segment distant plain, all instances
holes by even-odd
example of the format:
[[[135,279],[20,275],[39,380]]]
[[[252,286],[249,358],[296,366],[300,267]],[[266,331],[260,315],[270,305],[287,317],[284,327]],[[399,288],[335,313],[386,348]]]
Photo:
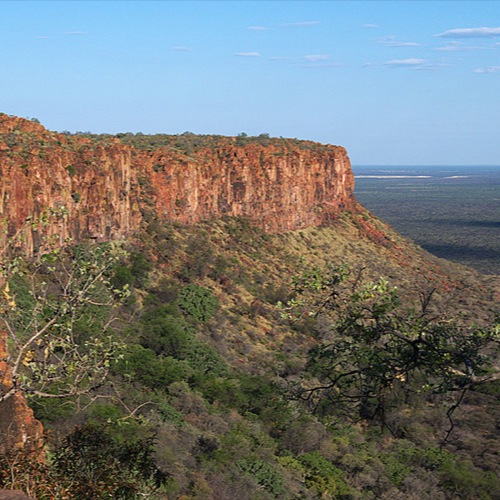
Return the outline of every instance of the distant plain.
[[[356,179],[355,194],[359,202],[402,234],[410,238],[427,250],[437,256],[466,265],[486,274],[500,274],[500,166],[389,166],[353,166]]]

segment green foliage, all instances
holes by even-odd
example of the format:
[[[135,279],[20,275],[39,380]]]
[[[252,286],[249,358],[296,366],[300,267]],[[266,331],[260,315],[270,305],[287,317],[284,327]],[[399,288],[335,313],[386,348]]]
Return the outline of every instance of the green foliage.
[[[102,425],[107,423],[115,425],[118,422],[124,417],[123,411],[113,404],[101,403],[92,406],[88,422],[93,425]]]
[[[275,498],[285,498],[286,494],[286,490],[284,489],[282,477],[278,474],[272,465],[259,459],[258,458],[247,458],[241,459],[236,462],[239,469],[244,473],[249,474],[255,478],[258,484],[271,494]]]
[[[138,251],[132,251],[129,256],[130,268],[131,273],[134,279],[133,285],[137,287],[144,287],[148,284],[149,274],[153,269],[153,265],[150,259],[146,256],[144,252]]]
[[[214,348],[205,343],[194,338],[187,344],[186,348],[182,354],[182,359],[189,363],[191,367],[195,370],[194,376],[197,384],[201,384],[208,377],[206,376],[214,377],[226,375],[228,371],[227,367],[224,361]]]
[[[16,308],[19,308],[27,317],[36,305],[36,298],[33,296],[31,287],[28,276],[21,271],[20,273],[11,275],[9,280],[10,292],[15,299]]]
[[[154,438],[150,437],[126,443],[120,443],[113,439],[105,428],[89,426],[85,426],[76,429],[66,437],[63,444],[54,454],[54,466],[67,485],[71,498],[134,499],[143,494],[150,494],[167,485],[169,480],[168,475],[157,467],[154,460]]]
[[[160,415],[163,421],[174,423],[178,428],[184,424],[184,415],[176,409],[163,399],[157,403],[157,408]]]
[[[229,408],[236,408],[248,417],[259,416],[263,421],[277,429],[282,429],[288,426],[292,411],[283,396],[282,392],[268,377],[239,374],[229,374],[224,377],[220,376],[202,379],[199,383],[200,390],[208,400]]]
[[[187,258],[183,267],[179,272],[179,278],[185,282],[191,282],[192,280],[205,278],[210,271],[212,265],[215,259],[215,253],[212,245],[204,232],[201,231],[189,237],[186,243],[188,251],[187,254]]]
[[[9,397],[18,389],[31,397],[57,397],[72,396],[90,391],[105,381],[111,367],[119,357],[123,344],[114,334],[112,327],[113,318],[119,306],[128,296],[127,288],[115,289],[111,282],[114,267],[124,254],[119,245],[109,243],[100,245],[56,246],[42,255],[38,261],[25,263],[19,258],[10,260],[1,270],[4,277],[13,288],[12,292],[7,288],[0,300],[0,309],[3,313],[2,320],[10,334],[13,376],[19,381],[13,390],[0,395],[0,400]],[[31,222],[37,226],[45,224],[45,218]]]
[[[146,386],[152,388],[164,389],[173,382],[190,379],[195,372],[188,362],[177,359],[171,356],[158,356],[150,349],[145,348],[139,345],[129,345],[118,365],[116,371],[128,378],[139,381]]]
[[[114,271],[114,274],[112,278],[112,284],[116,289],[120,289],[126,286],[132,286],[134,283],[134,277],[131,270],[128,266],[124,265],[117,265]]]
[[[335,466],[318,452],[310,452],[299,457],[300,463],[305,467],[305,480],[307,485],[315,491],[321,497],[328,497],[339,498],[348,497],[351,492],[351,488],[346,484],[343,472]]]
[[[226,373],[227,369],[220,357],[213,348],[195,338],[193,328],[179,314],[179,310],[173,304],[152,307],[142,316],[140,325],[141,335],[141,345],[131,343],[127,348],[122,359],[119,363],[117,370],[120,374],[138,381],[151,388],[165,389],[171,383],[183,380],[188,380],[195,384],[202,384],[208,375],[215,377]]]
[[[45,425],[70,419],[74,414],[76,405],[72,398],[36,398],[31,401],[31,406],[37,419],[45,423]]]
[[[205,322],[213,316],[219,307],[219,300],[213,295],[211,291],[207,289],[194,284],[191,284],[184,287],[180,292],[177,302],[180,308],[188,315],[201,322]]]
[[[498,479],[493,471],[486,472],[474,467],[470,460],[464,461],[452,460],[444,462],[439,471],[439,475],[443,488],[452,494],[462,498],[487,500],[497,498],[499,491]]]
[[[188,345],[193,337],[192,327],[189,326],[183,318],[174,315],[171,313],[178,314],[171,306],[161,306],[151,309],[142,316],[141,323],[142,329],[143,345],[151,349],[158,354],[177,357],[182,357]]]
[[[120,263],[115,266],[112,279],[112,283],[116,288],[121,289],[124,287],[144,287],[148,285],[149,275],[153,268],[151,261],[141,252],[137,251],[131,251]]]
[[[361,418],[378,419],[385,425],[387,412],[409,393],[442,393],[448,391],[464,391],[471,387],[488,381],[489,358],[485,354],[498,346],[499,327],[485,328],[464,327],[452,321],[426,317],[430,296],[422,298],[422,312],[418,314],[412,311],[398,311],[399,296],[396,288],[391,288],[387,281],[361,283],[359,274],[349,281],[349,273],[342,267],[337,273],[324,278],[316,271],[295,281],[296,290],[306,297],[299,306],[308,303],[309,312],[320,313],[331,322],[331,333],[328,340],[310,350],[308,365],[309,373],[320,380],[320,384],[302,390],[301,396],[318,410],[326,412],[345,409],[352,417],[357,413]],[[451,415],[456,406],[447,413],[452,427]]]
[[[493,473],[483,471],[474,466],[468,461],[463,461],[448,451],[436,447],[418,448],[409,442],[401,441],[395,445],[393,452],[384,454],[381,457],[386,469],[387,476],[396,486],[400,486],[413,472],[417,468],[433,471],[436,475],[442,487],[453,495],[462,498],[478,498],[487,499],[494,498],[499,484]]]
[[[269,237],[243,219],[201,224],[197,227],[163,226],[152,218],[140,245],[121,255],[109,266],[72,323],[72,337],[84,352],[87,343],[107,335],[124,343],[109,362],[113,385],[93,386],[89,394],[64,400],[55,399],[37,400],[35,410],[58,440],[76,424],[92,429],[93,437],[87,434],[72,446],[49,443],[49,462],[42,472],[25,462],[21,471],[16,460],[0,461],[0,476],[13,485],[9,472],[26,481],[39,480],[40,489],[24,487],[38,498],[78,498],[77,488],[96,498],[144,497],[227,498],[418,498],[495,498],[498,481],[486,470],[495,468],[495,394],[490,384],[473,386],[464,412],[460,414],[460,430],[444,451],[432,441],[443,426],[444,412],[468,384],[488,376],[488,334],[485,329],[465,328],[402,309],[397,292],[384,280],[368,283],[345,266],[325,270],[318,264],[325,257],[310,232]],[[33,271],[20,260],[13,261],[9,294],[21,308],[41,316],[57,311],[48,304],[41,308],[31,294]],[[156,492],[153,478],[121,460],[125,453],[136,459],[138,442],[151,451],[149,463],[177,478],[175,488],[169,480]],[[60,256],[48,251],[34,279],[45,283],[47,301],[60,302],[59,281],[49,278],[54,271],[62,276]],[[297,254],[311,242],[310,266],[282,250],[298,240]],[[134,289],[134,307],[121,307],[123,289]],[[471,352],[479,360],[470,375],[463,367]],[[85,245],[78,249],[83,262],[93,255]],[[418,356],[410,348],[421,332],[427,344],[417,342]],[[301,272],[290,284],[288,278],[298,261]],[[285,321],[269,306],[279,301]],[[158,442],[147,443],[153,428],[157,431]],[[475,411],[477,426],[464,423]],[[331,230],[322,244],[333,247]],[[64,386],[53,382],[50,389],[56,393]],[[220,314],[212,299],[221,297]],[[286,154],[285,145],[275,153]],[[472,457],[474,464],[458,457]],[[492,426],[483,425],[488,416]],[[189,256],[193,247],[197,258]]]
[[[406,463],[402,462],[399,456],[391,454],[386,455],[381,457],[382,461],[385,466],[385,471],[390,481],[397,486],[401,486],[404,481],[408,476],[411,472],[411,469]]]

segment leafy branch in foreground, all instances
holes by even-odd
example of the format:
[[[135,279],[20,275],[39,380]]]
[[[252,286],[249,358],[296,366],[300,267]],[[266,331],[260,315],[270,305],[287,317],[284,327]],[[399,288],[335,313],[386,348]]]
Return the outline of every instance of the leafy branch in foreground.
[[[11,370],[13,385],[0,394],[0,402],[10,397],[18,391],[35,396],[57,398],[80,395],[95,389],[103,383],[107,376],[113,361],[117,359],[122,348],[122,343],[116,339],[113,330],[116,309],[128,297],[128,288],[114,289],[111,278],[116,264],[126,254],[119,244],[67,245],[47,252],[34,262],[29,262],[20,257],[11,257],[1,265],[1,280],[3,291],[0,300],[1,321],[8,335],[10,355],[6,361]]]
[[[381,278],[378,282],[362,283],[361,272],[353,274],[344,266],[320,273],[318,269],[306,272],[294,280],[296,295],[294,302],[282,307],[289,319],[295,314],[320,315],[329,325],[329,333],[323,342],[310,350],[307,369],[309,376],[296,391],[296,397],[307,402],[314,410],[324,413],[339,409],[352,418],[377,419],[386,426],[386,413],[410,394],[424,395],[459,392],[459,399],[448,409],[447,416],[451,425],[444,438],[446,442],[454,426],[452,415],[461,403],[467,391],[477,386],[500,379],[500,370],[494,363],[500,341],[500,325],[496,324],[487,328],[462,325],[456,321],[439,317],[428,317],[428,307],[433,291],[421,299],[421,311],[401,310],[398,291]]]

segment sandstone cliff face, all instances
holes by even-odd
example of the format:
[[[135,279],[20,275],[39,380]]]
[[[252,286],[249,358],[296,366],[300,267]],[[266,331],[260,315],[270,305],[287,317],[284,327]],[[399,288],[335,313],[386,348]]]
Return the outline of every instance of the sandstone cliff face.
[[[164,219],[192,223],[200,220],[228,216],[245,217],[260,225],[267,232],[278,232],[322,224],[335,216],[338,211],[352,206],[353,178],[347,153],[342,147],[331,147],[326,151],[296,150],[284,152],[275,146],[264,147],[256,143],[242,147],[229,145],[223,148],[201,150],[196,157],[185,162],[164,160],[165,168],[157,172],[147,170],[156,192],[155,204],[157,213]],[[161,157],[153,160],[157,166],[162,161]],[[151,163],[144,159],[143,164]]]
[[[31,228],[25,231],[23,245],[30,255],[39,244],[41,236],[52,236],[61,243],[67,238],[79,239],[90,238],[103,240],[121,238],[139,226],[141,216],[137,201],[141,190],[132,191],[132,182],[136,180],[136,173],[131,170],[131,149],[118,144],[107,147],[91,145],[87,139],[74,139],[48,132],[38,124],[2,115],[0,119],[0,217],[10,237],[23,227],[28,217],[38,218],[49,209],[68,214],[43,227]]]
[[[227,216],[245,217],[260,225],[265,231],[278,232],[323,224],[333,218],[341,210],[355,206],[353,194],[354,180],[346,150],[336,146],[323,146],[315,148],[284,147],[278,143],[265,146],[256,143],[238,146],[228,138],[215,147],[202,148],[188,155],[173,148],[161,147],[150,150],[137,149],[114,138],[101,141],[49,132],[40,125],[24,119],[0,115],[0,217],[10,237],[22,228],[28,217],[38,217],[49,209],[65,213],[57,221],[43,227],[27,228],[21,245],[31,255],[40,245],[42,236],[51,236],[61,242],[68,238],[106,240],[126,237],[140,227],[145,212],[152,212],[160,219],[190,224],[202,220]]]

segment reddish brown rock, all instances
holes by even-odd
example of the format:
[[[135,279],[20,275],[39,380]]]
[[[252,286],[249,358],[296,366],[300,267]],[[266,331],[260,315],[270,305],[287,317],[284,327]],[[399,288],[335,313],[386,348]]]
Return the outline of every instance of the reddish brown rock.
[[[353,193],[354,181],[348,156],[344,148],[335,146],[323,147],[317,150],[287,150],[285,154],[279,147],[255,144],[239,147],[229,144],[222,149],[203,149],[191,160],[166,162],[164,170],[156,173],[148,169],[156,195],[156,211],[162,218],[188,223],[206,219],[228,216],[245,217],[260,225],[266,232],[279,232],[323,224],[334,217],[340,210],[352,207],[354,202]],[[144,159],[143,164],[151,163]]]
[[[39,125],[2,115],[0,119],[0,217],[7,226],[9,237],[24,226],[27,217],[37,218],[49,210],[68,211],[68,215],[57,220],[44,227],[29,228],[25,232],[22,245],[30,255],[40,244],[42,236],[53,236],[56,244],[70,238],[77,240],[88,238],[101,240],[122,238],[139,227],[141,216],[137,200],[140,193],[137,187],[136,172],[132,172],[130,148],[117,143],[106,147],[89,145],[89,141],[83,138],[69,139],[62,135],[48,132]],[[134,183],[134,193],[130,192]]]
[[[7,337],[5,331],[0,331],[0,455],[17,450],[30,453],[34,451],[38,456],[42,455],[43,435],[43,431],[42,424],[34,418],[33,412],[27,404],[23,394],[20,392],[12,391],[13,387],[12,375],[9,365],[9,357],[6,343]],[[6,399],[2,399],[7,395]]]
[[[160,219],[190,224],[205,219],[233,216],[249,218],[269,232],[287,231],[327,223],[340,211],[355,206],[353,194],[354,180],[347,154],[343,147],[311,144],[306,148],[277,141],[265,146],[255,143],[238,146],[230,139],[221,140],[216,147],[200,149],[188,156],[181,151],[165,147],[149,150],[135,149],[112,138],[101,144],[83,137],[68,136],[47,131],[40,124],[0,114],[0,216],[6,225],[10,236],[24,226],[27,217],[37,217],[49,209],[68,210],[67,216],[45,227],[28,228],[21,244],[30,255],[40,246],[42,235],[50,235],[61,242],[68,238],[105,240],[123,238],[139,228],[145,212],[154,212]]]

